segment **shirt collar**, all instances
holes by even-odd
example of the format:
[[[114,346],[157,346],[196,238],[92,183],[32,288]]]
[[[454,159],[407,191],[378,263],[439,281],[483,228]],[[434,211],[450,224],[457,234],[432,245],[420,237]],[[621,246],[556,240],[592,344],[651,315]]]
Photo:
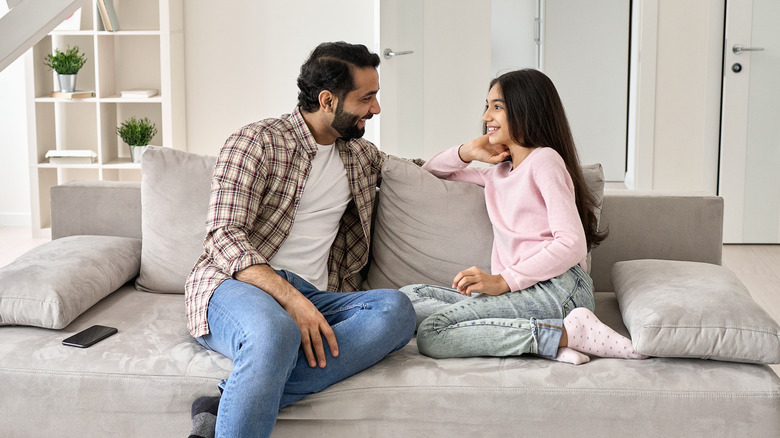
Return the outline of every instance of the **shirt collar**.
[[[310,154],[315,154],[317,151],[317,146],[313,136],[301,113],[300,107],[296,107],[291,116],[291,121],[295,134],[301,141],[301,145],[306,152]]]

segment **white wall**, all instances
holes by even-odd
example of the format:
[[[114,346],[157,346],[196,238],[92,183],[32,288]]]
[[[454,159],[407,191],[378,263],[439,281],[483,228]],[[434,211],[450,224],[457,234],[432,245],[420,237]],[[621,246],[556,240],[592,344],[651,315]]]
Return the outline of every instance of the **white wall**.
[[[212,1],[188,0],[185,4],[185,30],[188,150],[199,153],[215,154],[228,135],[244,124],[266,117],[275,117],[294,108],[297,92],[295,81],[300,65],[314,46],[319,42],[338,39],[365,44],[375,50],[373,11],[374,2],[363,0],[272,2],[238,1],[222,3],[215,11]],[[653,0],[658,6],[657,53],[652,163],[643,163],[652,174],[638,181],[641,189],[701,191],[716,193],[717,174],[721,57],[724,0]],[[486,33],[481,41],[459,27],[459,13],[470,1],[460,2],[458,7],[443,7],[444,0],[425,0],[425,77],[439,77],[444,85],[439,91],[425,93],[425,124],[439,126],[441,134],[423,139],[426,145],[462,141],[460,133],[454,133],[446,114],[455,109],[464,111],[463,120],[475,120],[473,130],[478,133],[480,105],[467,104],[484,98],[484,86],[473,96],[458,95],[462,88],[447,72],[463,61],[456,54],[436,50],[437,45],[445,46],[444,39],[463,38],[464,52],[469,52],[467,45],[488,47],[490,35]],[[489,52],[479,59],[469,59],[469,66],[483,64],[490,69]],[[467,9],[472,21],[481,8],[476,4]],[[490,20],[490,7],[482,6],[485,20]],[[209,63],[204,63],[202,52],[209,52]],[[493,76],[486,70],[486,80]],[[428,150],[418,156],[430,155]],[[367,138],[374,140],[369,130]]]
[[[297,89],[296,80],[301,65],[316,45],[322,42],[343,40],[352,43],[361,43],[374,50],[374,2],[365,0],[320,0],[270,1],[243,0],[217,3],[204,0],[188,0],[184,2],[186,99],[188,151],[215,156],[229,135],[244,125],[258,120],[291,112],[297,103]],[[372,139],[372,127],[368,124],[366,138]]]
[[[424,38],[425,45],[424,74],[425,91],[423,104],[425,129],[423,138],[424,150],[418,154],[408,154],[407,157],[420,157],[427,159],[443,149],[460,144],[480,135],[482,131],[482,115],[489,82],[491,78],[490,43],[490,31],[491,14],[489,5],[483,7],[470,0],[426,0],[424,13],[425,17]]]
[[[302,0],[279,2],[241,0],[217,4],[203,0],[188,0],[185,4],[185,27],[188,151],[215,155],[228,135],[246,123],[288,112],[294,108],[297,95],[295,81],[300,66],[314,46],[321,41],[342,39],[365,44],[374,50],[374,2],[366,0]],[[657,53],[654,137],[650,183],[648,188],[663,190],[699,190],[714,192],[717,175],[717,153],[723,4],[725,0],[639,0],[658,3]],[[19,73],[7,73],[14,76],[10,85],[0,89],[0,172],[0,225],[10,217],[30,216],[25,121],[18,118],[25,113],[23,99],[17,99],[14,89],[21,93]],[[458,30],[455,23],[441,22],[439,28],[426,29],[426,38],[445,38]],[[479,113],[481,109],[456,98],[457,88],[448,96],[461,103],[440,110],[462,109]],[[6,75],[7,69],[0,75],[0,88]],[[486,16],[489,21],[489,9],[486,5]],[[425,11],[436,15],[436,10]]]
[[[28,158],[25,83],[25,71],[23,58],[19,58],[0,73],[0,225],[7,226],[29,226],[31,218],[30,211],[29,173]],[[0,2],[0,18],[7,10],[5,2]]]

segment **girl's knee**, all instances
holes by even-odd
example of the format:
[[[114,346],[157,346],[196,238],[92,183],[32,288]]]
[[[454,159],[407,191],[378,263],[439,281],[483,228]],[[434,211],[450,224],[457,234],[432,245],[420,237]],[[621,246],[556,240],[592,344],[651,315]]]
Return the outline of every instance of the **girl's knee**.
[[[438,348],[440,343],[437,341],[438,335],[437,331],[433,329],[430,323],[432,318],[436,318],[433,316],[426,319],[419,327],[417,333],[417,344],[419,352],[423,355],[437,359],[448,357]]]
[[[407,285],[400,288],[398,290],[407,295],[416,295],[417,290],[425,286],[424,284],[410,284],[412,285]]]

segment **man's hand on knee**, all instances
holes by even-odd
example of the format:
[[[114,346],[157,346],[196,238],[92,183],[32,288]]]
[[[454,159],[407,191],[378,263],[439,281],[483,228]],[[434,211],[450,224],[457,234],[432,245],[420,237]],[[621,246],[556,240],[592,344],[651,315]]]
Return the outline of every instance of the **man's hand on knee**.
[[[326,358],[324,350],[323,337],[326,339],[331,351],[332,356],[337,357],[339,353],[335,334],[325,318],[309,300],[302,296],[298,299],[294,300],[284,307],[298,325],[301,331],[301,342],[304,353],[310,366],[314,368],[318,364],[323,369],[326,365]]]
[[[322,337],[326,339],[330,348],[332,356],[338,357],[338,346],[334,332],[324,317],[315,306],[286,280],[280,276],[267,264],[254,265],[236,273],[235,278],[240,281],[252,284],[269,294],[289,313],[301,330],[302,339],[301,344],[310,367],[316,367],[318,363],[321,368],[327,366]]]

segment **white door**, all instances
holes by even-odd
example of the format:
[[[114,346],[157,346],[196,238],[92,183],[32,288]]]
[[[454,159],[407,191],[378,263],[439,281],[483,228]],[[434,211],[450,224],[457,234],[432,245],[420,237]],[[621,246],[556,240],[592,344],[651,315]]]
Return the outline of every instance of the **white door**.
[[[379,146],[385,152],[403,157],[428,159],[439,151],[464,142],[481,134],[481,117],[490,76],[490,11],[482,0],[380,0],[380,35],[378,51],[382,57],[387,49],[395,53],[414,52],[382,59],[380,70],[380,92],[379,99],[381,104]]]
[[[379,146],[388,153],[406,157],[427,159],[440,150],[466,141],[481,134],[481,115],[490,80],[501,73],[522,68],[538,68],[550,75],[560,92],[570,120],[582,163],[602,163],[608,181],[623,181],[625,177],[628,76],[629,1],[620,0],[493,0],[489,3],[481,0],[380,0],[380,35],[378,51],[415,52],[381,60],[380,75],[382,113],[379,117]]]
[[[424,11],[423,2],[414,0],[384,0],[379,2],[381,22],[380,27],[380,45],[377,51],[382,57],[380,68],[380,90],[379,99],[382,110],[378,118],[379,123],[378,146],[384,151],[393,155],[410,158],[431,158],[423,155],[423,71],[423,21]]]
[[[724,199],[724,243],[780,243],[780,81],[780,30],[777,25],[780,21],[780,3],[776,0],[728,0],[727,5],[724,50],[724,67],[719,192]]]

